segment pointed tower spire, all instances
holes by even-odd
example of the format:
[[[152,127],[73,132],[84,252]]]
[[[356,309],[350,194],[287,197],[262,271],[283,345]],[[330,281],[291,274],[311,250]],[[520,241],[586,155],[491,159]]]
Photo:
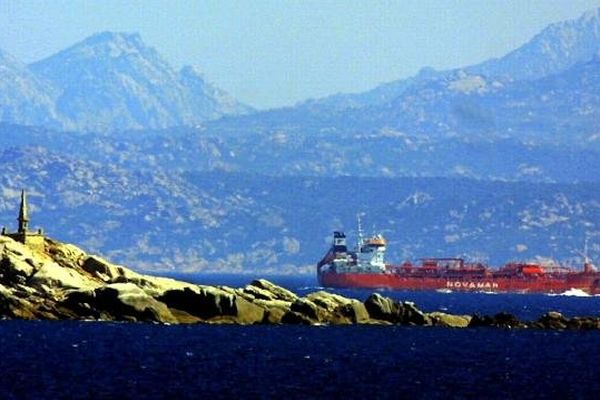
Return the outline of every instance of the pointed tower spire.
[[[18,219],[18,233],[23,234],[27,234],[29,220],[28,211],[27,199],[26,195],[25,190],[22,190],[21,195],[21,200],[19,214]]]

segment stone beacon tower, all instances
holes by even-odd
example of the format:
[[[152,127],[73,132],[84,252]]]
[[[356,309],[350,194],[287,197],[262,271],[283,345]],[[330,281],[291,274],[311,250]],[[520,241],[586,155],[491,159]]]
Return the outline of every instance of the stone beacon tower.
[[[26,235],[28,230],[28,225],[29,221],[28,212],[27,196],[24,190],[22,190],[21,195],[21,200],[19,212],[19,215],[17,219],[18,223],[18,233],[21,234]]]
[[[18,229],[16,233],[11,233],[7,232],[6,228],[2,228],[2,235],[7,236],[34,249],[40,250],[44,250],[44,235],[42,229],[40,229],[36,232],[30,232],[28,228],[29,226],[29,211],[26,192],[22,189],[21,194],[21,198],[18,217],[17,219],[18,223]]]

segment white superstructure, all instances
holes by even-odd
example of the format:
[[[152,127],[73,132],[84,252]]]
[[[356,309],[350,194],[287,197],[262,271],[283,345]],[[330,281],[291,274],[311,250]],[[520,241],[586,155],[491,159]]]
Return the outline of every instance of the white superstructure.
[[[358,218],[358,241],[355,251],[347,251],[346,237],[343,232],[334,232],[334,238],[331,250],[322,264],[325,270],[332,269],[338,272],[370,273],[377,272],[386,272],[385,260],[386,242],[381,233],[364,239],[360,222],[360,218]]]

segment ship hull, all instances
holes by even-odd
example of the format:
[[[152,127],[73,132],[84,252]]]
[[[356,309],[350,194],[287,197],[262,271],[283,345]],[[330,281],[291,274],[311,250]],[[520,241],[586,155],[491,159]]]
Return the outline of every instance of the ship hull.
[[[517,277],[488,277],[480,278],[458,277],[414,277],[391,273],[339,273],[326,271],[318,274],[320,286],[339,288],[391,289],[396,290],[446,290],[470,292],[506,292],[529,293],[563,293],[572,289],[580,290],[592,295],[600,293],[600,274],[573,273],[561,276]]]

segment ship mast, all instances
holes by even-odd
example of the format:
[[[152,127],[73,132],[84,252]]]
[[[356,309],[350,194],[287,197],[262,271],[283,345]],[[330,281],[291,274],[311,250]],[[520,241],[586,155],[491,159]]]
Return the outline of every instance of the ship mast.
[[[590,262],[588,254],[588,237],[586,234],[584,242],[583,251],[575,250],[575,253],[579,254],[583,260],[583,262],[584,266]]]
[[[358,234],[358,238],[357,251],[360,252],[361,252],[362,248],[363,240],[362,230],[360,214],[359,212],[357,215]]]
[[[584,244],[583,252],[577,252],[582,256],[583,260],[583,266],[584,272],[588,273],[591,272],[596,272],[597,270],[595,266],[592,263],[589,257],[588,252],[588,242],[589,238],[586,233]]]

